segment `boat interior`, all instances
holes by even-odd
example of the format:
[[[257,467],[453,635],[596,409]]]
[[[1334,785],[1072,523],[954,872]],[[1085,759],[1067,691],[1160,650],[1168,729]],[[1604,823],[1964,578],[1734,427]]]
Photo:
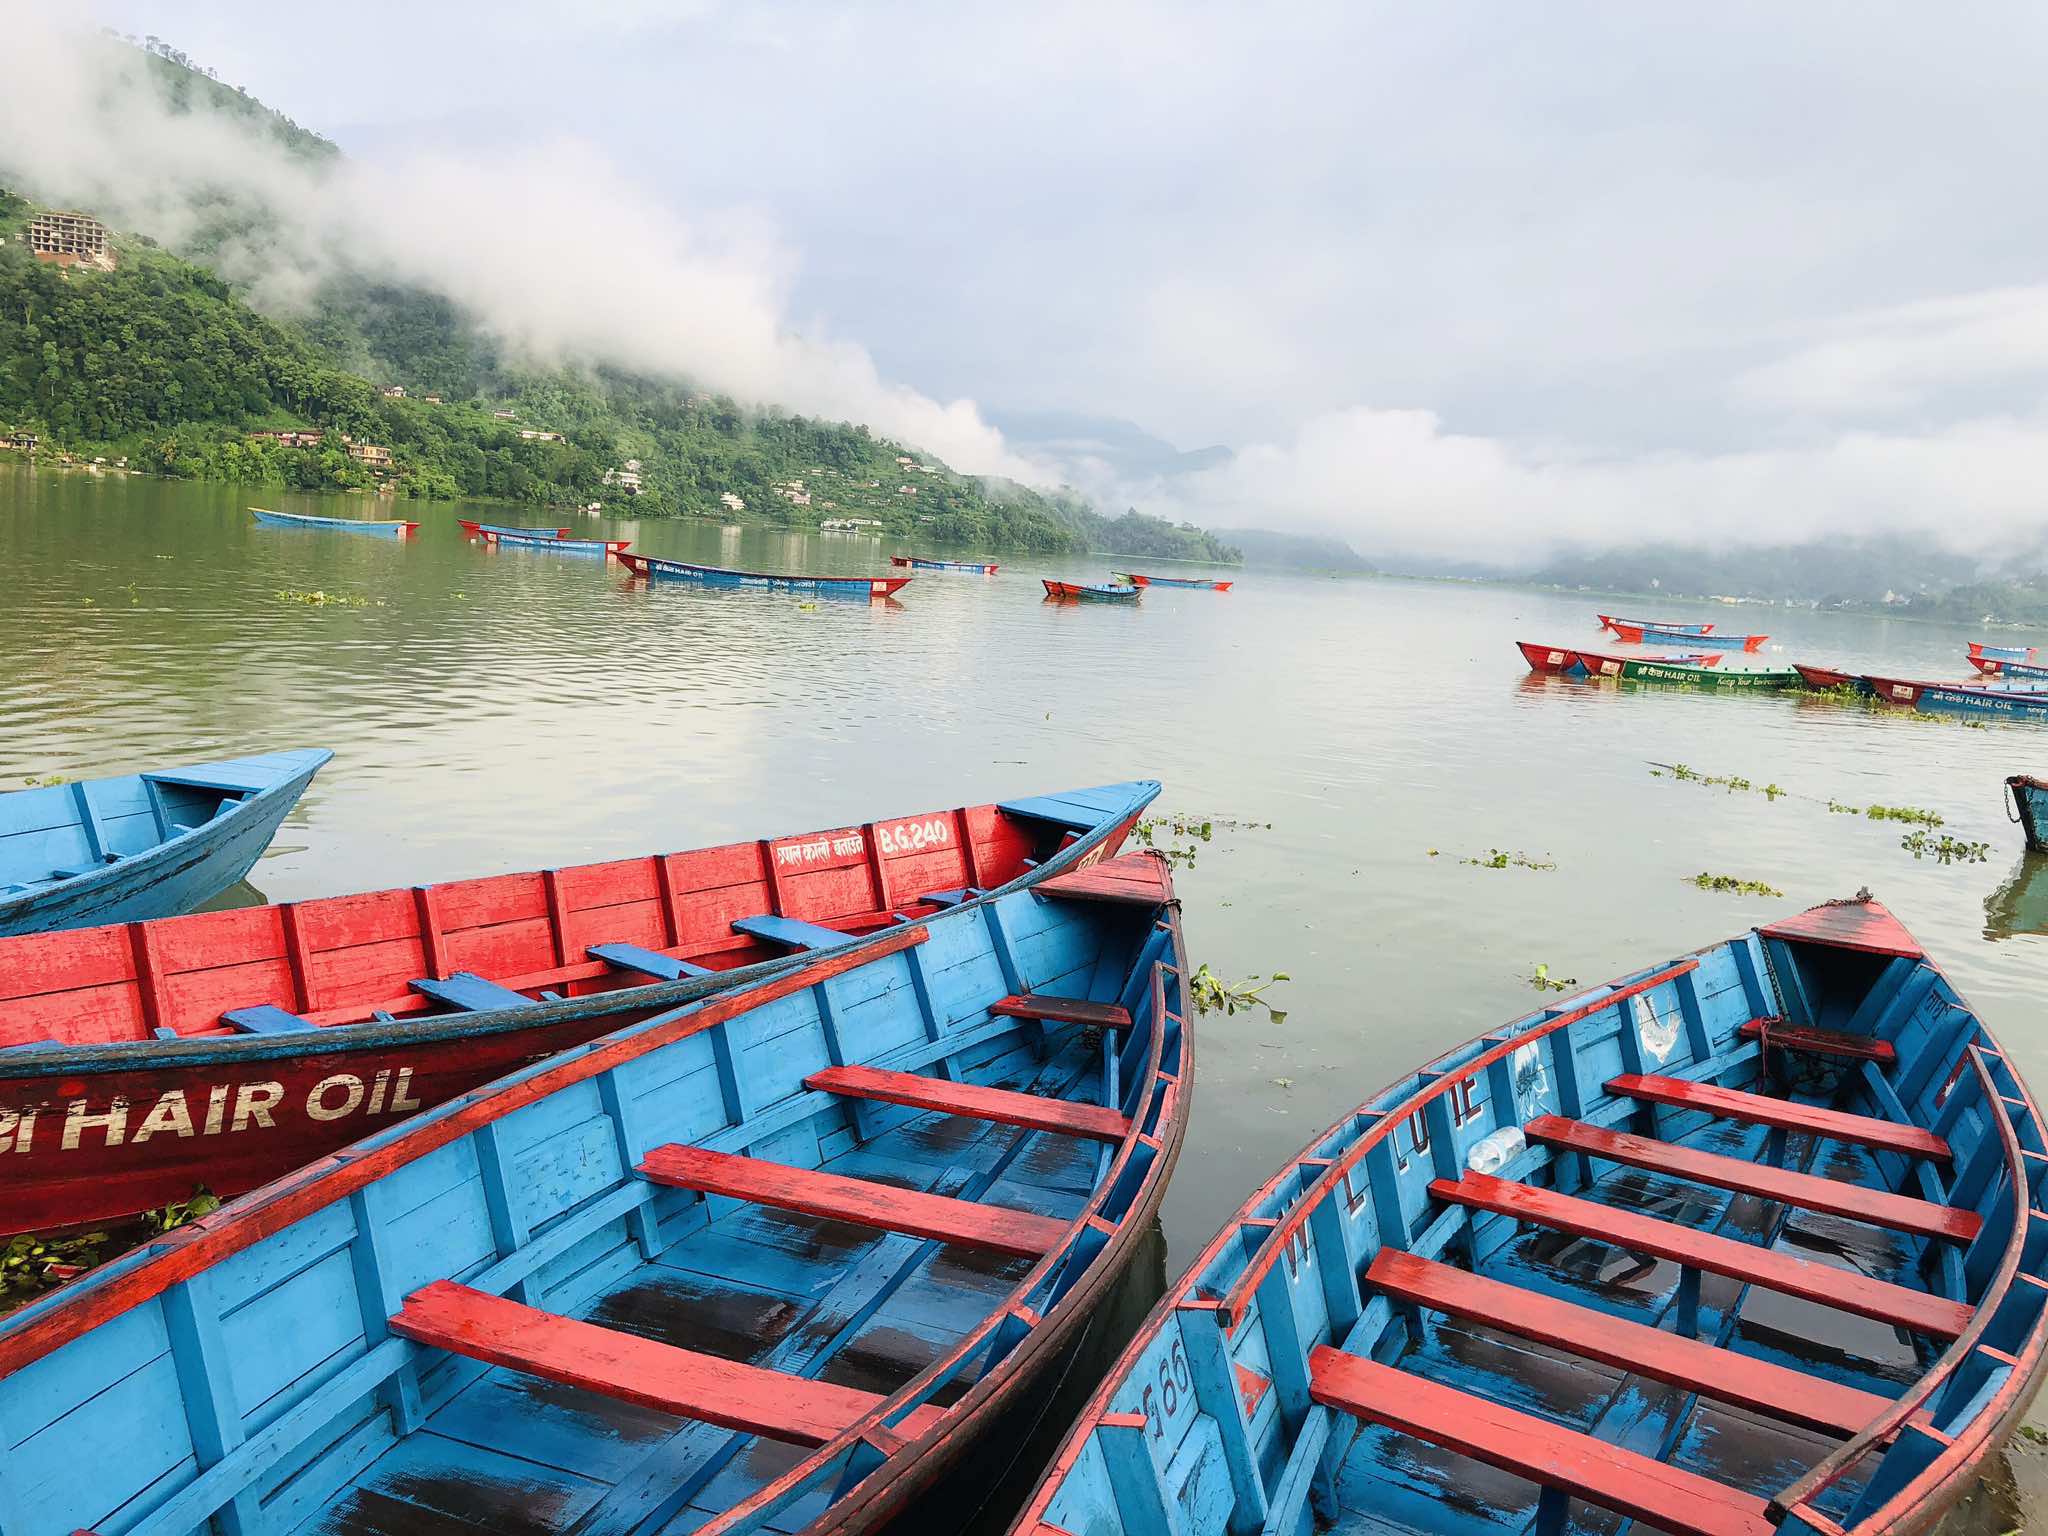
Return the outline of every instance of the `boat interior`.
[[[231,1206],[210,1232],[187,1229],[0,1323],[0,1473],[8,1529],[167,1534],[200,1528],[341,1536],[793,1529],[901,1454],[939,1461],[981,1382],[1018,1366],[1111,1249],[1122,1253],[1151,1219],[1183,1118],[1179,933],[1162,860],[1137,853],[920,924],[612,1035],[454,1101]],[[190,1242],[211,1244],[207,1266],[151,1293],[151,1263],[188,1275]],[[91,1321],[138,1285],[140,1298],[94,1328]]]
[[[1277,1176],[1201,1258],[1159,1335],[1136,1344],[1040,1495],[1041,1531],[1336,1530],[1380,1533],[1616,1532],[1626,1525],[1709,1536],[1883,1528],[1986,1447],[2024,1405],[2022,1388],[2042,1347],[2048,1220],[2036,1206],[2045,1148],[2036,1109],[1988,1035],[1895,919],[1873,902],[1834,905],[1571,1000],[1462,1047],[1370,1102]]]

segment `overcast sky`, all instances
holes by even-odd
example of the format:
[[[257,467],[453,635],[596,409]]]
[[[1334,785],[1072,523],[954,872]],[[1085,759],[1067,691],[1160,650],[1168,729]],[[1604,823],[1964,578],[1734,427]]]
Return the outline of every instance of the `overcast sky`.
[[[1642,500],[1729,519],[1753,496],[1812,501],[1788,531],[1868,523],[1939,528],[1958,502],[1995,521],[2027,516],[2048,476],[2048,200],[2041,196],[2048,11],[2036,5],[1309,4],[819,5],[506,0],[484,9],[363,0],[329,16],[239,0],[91,0],[98,20],[169,41],[374,166],[427,152],[559,171],[564,140],[615,172],[620,206],[588,209],[596,239],[628,239],[669,219],[767,232],[788,328],[858,344],[890,385],[995,411],[1052,407],[1127,418],[1188,448],[1218,442],[1244,450],[1236,464],[1173,492],[1216,521],[1287,499],[1266,521],[1354,529],[1364,543],[1448,514],[1470,535],[1520,525],[1480,506],[1507,497],[1574,537],[1607,538]],[[492,235],[523,239],[516,210]]]

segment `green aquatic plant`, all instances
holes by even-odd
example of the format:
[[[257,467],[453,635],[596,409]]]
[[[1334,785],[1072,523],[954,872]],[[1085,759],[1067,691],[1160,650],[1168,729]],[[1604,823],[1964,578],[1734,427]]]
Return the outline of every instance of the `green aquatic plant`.
[[[52,774],[44,776],[29,776],[24,779],[24,784],[29,787],[49,787],[63,784],[68,781],[63,775]]]
[[[1932,854],[1941,864],[1960,862],[1967,863],[1987,861],[1990,846],[1987,842],[1959,840],[1944,832],[1937,840],[1930,840],[1927,830],[1921,829],[1908,834],[1901,839],[1901,846],[1918,859]]]
[[[25,1234],[9,1239],[0,1249],[0,1312],[18,1306],[83,1274],[102,1263],[217,1210],[222,1202],[202,1186],[188,1200],[176,1201],[110,1228],[60,1236]]]
[[[1685,764],[1665,765],[1652,765],[1652,777],[1662,777],[1667,770],[1673,779],[1682,782],[1696,782],[1707,786],[1724,787],[1731,792],[1751,790],[1754,786],[1748,778],[1738,775],[1705,775]],[[1773,784],[1766,786],[1764,792],[1768,798],[1774,799],[1789,792]]]
[[[1271,830],[1273,823],[1208,815],[1202,816],[1179,812],[1164,812],[1138,820],[1133,828],[1132,838],[1137,845],[1156,849],[1167,858],[1170,868],[1193,868],[1200,846],[1211,842],[1217,830]]]
[[[1698,875],[1688,878],[1688,882],[1703,890],[1769,897],[1784,897],[1784,892],[1764,882],[1702,872]]]
[[[1853,805],[1840,802],[1830,797],[1827,803],[1827,807],[1830,813],[1839,814],[1858,815],[1863,814],[1862,808]]]
[[[1531,984],[1537,990],[1563,992],[1578,984],[1576,978],[1551,977],[1547,963],[1537,963],[1530,978]]]
[[[1187,981],[1198,1015],[1221,1011],[1226,1016],[1263,1007],[1274,1024],[1284,1022],[1287,1011],[1273,1008],[1263,995],[1271,986],[1291,980],[1287,973],[1277,972],[1266,978],[1254,975],[1240,982],[1229,982],[1217,977],[1204,962]]]
[[[1930,828],[1938,827],[1944,824],[1944,818],[1937,813],[1927,809],[1905,806],[1887,806],[1872,803],[1865,811],[1865,815],[1871,820],[1891,820],[1918,824]]]
[[[335,606],[353,608],[366,608],[371,606],[371,599],[364,595],[339,592],[330,593],[323,590],[281,589],[274,593],[275,600],[314,607]],[[380,600],[375,606],[384,606]]]
[[[1519,850],[1513,853],[1496,848],[1490,848],[1485,856],[1466,857],[1460,860],[1461,864],[1490,869],[1506,869],[1512,867],[1541,871],[1555,870],[1556,861],[1532,858]]]

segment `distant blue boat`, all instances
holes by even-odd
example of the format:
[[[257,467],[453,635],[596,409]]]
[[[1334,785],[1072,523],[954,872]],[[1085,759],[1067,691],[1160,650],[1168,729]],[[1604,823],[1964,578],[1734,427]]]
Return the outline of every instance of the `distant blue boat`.
[[[951,571],[974,574],[991,575],[998,573],[998,565],[994,562],[963,562],[904,556],[891,556],[892,565],[902,568]]]
[[[247,875],[315,774],[333,755],[325,749],[304,749],[0,794],[0,936],[180,915],[225,890]]]
[[[572,531],[569,527],[535,528],[499,525],[464,519],[458,519],[459,526],[470,536],[497,535],[552,539],[567,539]]]
[[[2048,683],[2026,680],[2006,683],[1990,678],[1965,682],[1930,681],[1867,675],[1861,680],[1880,701],[1932,713],[1969,713],[2032,719],[2048,719]]]
[[[629,547],[631,540],[580,539],[555,536],[549,533],[527,534],[485,530],[481,536],[487,543],[501,547],[537,550],[549,553],[602,557],[621,553]]]
[[[848,942],[836,932],[801,965],[567,1049],[351,1144],[0,1318],[0,1460],[9,1533],[369,1532],[680,1532],[730,1515],[729,1531],[858,1533],[884,1525],[1048,1381],[1148,1244],[1192,1106],[1190,1013],[1178,915],[1163,857],[1142,851]],[[268,1084],[254,1129],[409,1088],[314,1066],[311,1086]],[[125,1117],[134,1128],[177,1118],[162,1106]],[[174,1135],[190,1135],[208,1111],[200,1096]]]
[[[1010,1536],[1299,1536],[1329,1530],[1387,1536],[1492,1536],[1652,1529],[1680,1536],[1895,1536],[1934,1529],[2034,1397],[2048,1341],[2048,1216],[2038,1207],[2044,1126],[2016,1065],[1917,942],[1880,904],[1834,902],[1543,1007],[1407,1072],[1311,1141],[1240,1208],[1162,1300],[1086,1408]]]
[[[1967,649],[1970,657],[2006,662],[2032,663],[2037,659],[2037,648],[2030,646],[1994,646],[1979,642],[1970,642]]]
[[[1088,601],[1132,604],[1138,602],[1142,588],[1133,585],[1073,583],[1046,578],[1041,580],[1047,598],[1062,601]]]
[[[710,587],[783,591],[808,595],[867,599],[888,597],[914,579],[908,576],[883,578],[792,575],[738,571],[622,552],[617,557],[637,575],[666,580],[683,581]]]
[[[388,537],[404,538],[420,527],[416,521],[375,521],[286,513],[252,507],[248,509],[259,524],[272,527],[362,533]]]

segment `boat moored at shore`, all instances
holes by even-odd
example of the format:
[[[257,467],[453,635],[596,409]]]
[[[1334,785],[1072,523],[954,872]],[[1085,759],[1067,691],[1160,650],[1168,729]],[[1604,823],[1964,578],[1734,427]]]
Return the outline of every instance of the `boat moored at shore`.
[[[2028,847],[2037,852],[2048,852],[2048,779],[2027,775],[2016,775],[2006,778],[2005,783],[2010,803],[2009,815],[2022,829]]]

